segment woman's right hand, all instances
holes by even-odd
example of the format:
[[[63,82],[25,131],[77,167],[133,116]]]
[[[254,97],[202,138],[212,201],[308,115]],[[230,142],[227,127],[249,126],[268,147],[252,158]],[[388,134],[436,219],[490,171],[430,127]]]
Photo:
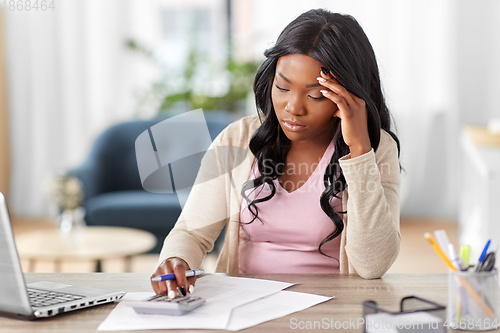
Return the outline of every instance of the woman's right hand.
[[[174,273],[176,277],[176,280],[170,280],[158,282],[151,281],[152,287],[156,294],[167,294],[171,298],[175,298],[178,292],[177,287],[182,291],[184,287],[184,292],[192,293],[194,289],[194,285],[196,281],[197,276],[186,278],[185,272],[190,269],[189,265],[181,258],[169,258],[162,262],[157,268],[151,277],[152,278],[159,275]]]

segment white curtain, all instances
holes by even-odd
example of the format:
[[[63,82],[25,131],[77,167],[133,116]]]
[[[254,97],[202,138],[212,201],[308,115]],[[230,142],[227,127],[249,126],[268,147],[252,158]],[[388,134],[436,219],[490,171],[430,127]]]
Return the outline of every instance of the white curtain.
[[[6,28],[12,159],[10,206],[14,214],[29,216],[42,216],[47,214],[46,183],[54,173],[77,165],[83,161],[97,135],[111,124],[134,116],[136,101],[134,97],[135,92],[146,87],[155,75],[154,68],[145,60],[127,49],[124,42],[129,38],[134,38],[147,45],[157,45],[161,37],[160,14],[158,1],[122,0],[65,0],[55,2],[55,10],[37,11],[6,11]]]

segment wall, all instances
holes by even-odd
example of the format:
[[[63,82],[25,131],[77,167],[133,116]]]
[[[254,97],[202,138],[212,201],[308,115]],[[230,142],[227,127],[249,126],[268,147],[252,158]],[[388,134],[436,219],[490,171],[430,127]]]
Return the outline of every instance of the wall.
[[[500,107],[498,98],[500,91],[500,1],[492,0],[486,0],[478,2],[459,0],[457,4],[457,36],[458,40],[457,51],[458,61],[456,70],[458,75],[459,107],[462,124],[470,124],[483,125],[492,117],[500,118]]]

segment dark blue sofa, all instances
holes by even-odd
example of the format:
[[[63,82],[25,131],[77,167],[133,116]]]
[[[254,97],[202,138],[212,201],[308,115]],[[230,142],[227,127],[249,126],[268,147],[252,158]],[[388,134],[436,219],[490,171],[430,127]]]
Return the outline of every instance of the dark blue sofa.
[[[90,225],[122,226],[136,228],[148,231],[155,235],[158,242],[152,253],[159,253],[164,239],[174,225],[180,213],[181,209],[176,193],[149,193],[142,188],[135,152],[135,140],[143,132],[152,126],[166,119],[166,117],[160,117],[150,120],[139,120],[121,123],[113,126],[104,131],[97,139],[88,157],[82,165],[69,171],[68,174],[78,177],[83,184],[85,197],[83,205],[86,210],[85,222]],[[205,117],[212,140],[229,124],[236,119],[233,115],[225,113],[207,112]]]

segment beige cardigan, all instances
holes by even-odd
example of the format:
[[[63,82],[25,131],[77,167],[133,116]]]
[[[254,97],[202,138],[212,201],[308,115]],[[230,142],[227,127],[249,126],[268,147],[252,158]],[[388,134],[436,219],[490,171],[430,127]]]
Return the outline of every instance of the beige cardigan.
[[[241,193],[242,186],[248,179],[254,157],[248,146],[252,135],[260,125],[258,116],[251,116],[232,123],[217,137],[204,157],[194,185],[178,220],[175,226],[166,238],[161,252],[159,262],[172,257],[179,257],[185,260],[191,268],[199,267],[206,253],[212,250],[216,239],[227,222],[224,244],[218,259],[216,271],[234,274],[239,272],[238,259]],[[344,230],[341,235],[340,262],[340,274],[358,273],[361,277],[369,279],[381,277],[390,267],[399,253],[400,242],[399,219],[400,210],[399,203],[400,172],[397,147],[396,143],[388,133],[382,130],[378,149],[352,159],[348,155],[340,158],[340,164],[348,185],[342,196],[344,215]]]

